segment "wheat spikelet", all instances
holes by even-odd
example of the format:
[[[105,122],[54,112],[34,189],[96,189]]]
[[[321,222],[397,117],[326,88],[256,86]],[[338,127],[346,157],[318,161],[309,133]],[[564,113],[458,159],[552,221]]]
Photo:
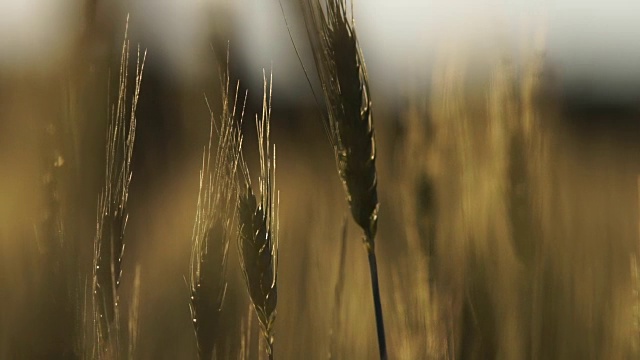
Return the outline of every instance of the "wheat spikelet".
[[[235,123],[235,113],[237,101],[237,94],[233,104],[230,103],[228,74],[223,79],[223,106],[221,118],[218,125],[211,112],[211,128],[208,146],[204,153],[200,181],[197,210],[192,243],[190,286],[191,290],[190,307],[197,340],[199,359],[209,359],[213,358],[215,341],[219,332],[219,317],[226,289],[225,277],[229,240],[231,234],[237,200],[237,191],[236,172],[242,139],[239,127]],[[215,130],[218,136],[218,144],[213,155],[212,142]]]
[[[129,42],[126,29],[122,50],[118,92],[118,99],[111,112],[107,135],[105,183],[99,199],[98,208],[96,236],[94,241],[93,278],[94,310],[98,319],[94,323],[99,338],[95,344],[103,349],[111,348],[114,352],[117,348],[118,308],[117,289],[120,283],[122,257],[124,249],[124,236],[128,218],[127,203],[132,172],[131,166],[136,126],[136,111],[141,84],[146,52],[141,56],[138,48],[134,91],[128,105],[128,84]]]
[[[277,294],[278,213],[277,215],[278,196],[275,190],[275,146],[270,152],[269,126],[271,107],[271,79],[269,83],[269,91],[267,95],[267,81],[265,75],[262,116],[256,119],[259,144],[260,174],[259,179],[260,199],[258,200],[252,188],[247,165],[243,160],[240,164],[244,176],[238,203],[239,237],[238,245],[243,273],[249,294],[258,318],[265,341],[269,359],[273,359],[273,326],[276,314]]]

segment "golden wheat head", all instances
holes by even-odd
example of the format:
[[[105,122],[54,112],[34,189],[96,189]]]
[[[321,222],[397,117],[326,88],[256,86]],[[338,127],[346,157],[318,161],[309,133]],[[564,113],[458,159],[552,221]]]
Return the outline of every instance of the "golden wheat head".
[[[356,222],[365,232],[367,243],[372,246],[376,234],[378,209],[375,138],[372,119],[371,105],[367,72],[354,27],[353,19],[348,19],[345,0],[325,0],[325,11],[319,0],[303,0],[308,34],[311,41],[314,57],[324,92],[329,117],[325,122],[325,129],[334,148],[338,171],[345,188],[352,214]]]
[[[226,269],[228,249],[234,219],[237,200],[237,186],[236,173],[242,140],[240,129],[236,124],[237,93],[232,105],[229,93],[229,77],[225,74],[222,88],[223,92],[222,111],[218,124],[211,111],[211,127],[208,146],[204,153],[200,181],[197,210],[192,239],[190,286],[190,306],[200,359],[209,359],[213,357],[215,341],[219,333],[219,319],[226,288]],[[215,131],[218,141],[214,152],[212,144]]]
[[[375,135],[373,125],[368,77],[362,53],[359,46],[353,19],[347,17],[346,0],[301,0],[303,7],[308,36],[312,47],[314,58],[323,89],[328,114],[324,123],[325,130],[333,147],[338,171],[344,187],[353,218],[364,231],[364,239],[368,254],[377,329],[378,342],[381,360],[387,358],[382,309],[378,285],[377,262],[375,252],[375,239],[377,228],[378,209]]]
[[[124,236],[128,218],[127,207],[130,181],[132,176],[131,163],[135,138],[137,105],[140,91],[146,52],[141,56],[138,48],[134,91],[129,101],[127,92],[129,74],[128,70],[130,45],[125,30],[125,38],[122,49],[117,103],[113,107],[110,116],[107,135],[105,183],[99,199],[96,235],[94,242],[93,287],[95,314],[98,318],[95,324],[101,347],[114,347],[114,341],[109,340],[113,332],[117,332],[118,323],[118,301],[117,290],[120,284],[122,257],[124,250]]]
[[[257,314],[267,346],[268,357],[273,358],[273,326],[276,314],[277,294],[277,262],[278,240],[278,218],[277,214],[278,198],[274,185],[275,167],[275,148],[270,150],[269,133],[271,86],[267,95],[267,82],[265,77],[262,117],[255,119],[258,131],[260,164],[261,168],[259,179],[260,198],[259,202],[252,188],[247,167],[245,163],[241,161],[241,166],[244,178],[238,204],[239,238],[238,244],[241,261],[242,269],[250,297]]]

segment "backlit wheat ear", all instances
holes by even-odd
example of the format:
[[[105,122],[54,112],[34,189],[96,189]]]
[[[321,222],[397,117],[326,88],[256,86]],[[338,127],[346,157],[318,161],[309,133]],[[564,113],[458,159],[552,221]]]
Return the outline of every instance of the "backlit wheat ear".
[[[220,329],[219,319],[227,284],[225,279],[229,241],[231,235],[237,201],[237,190],[236,173],[241,149],[242,139],[239,127],[236,123],[237,93],[232,105],[229,90],[229,77],[225,74],[222,87],[223,93],[222,114],[218,124],[211,111],[211,127],[208,147],[204,152],[202,169],[200,175],[200,183],[197,209],[192,242],[190,285],[191,294],[190,305],[193,323],[197,340],[199,359],[213,359],[215,341],[218,337]],[[214,132],[216,132],[218,139],[214,154],[212,147]]]
[[[141,56],[138,47],[134,91],[129,100],[128,86],[129,42],[126,31],[122,49],[117,102],[110,113],[107,135],[105,183],[99,199],[96,235],[94,242],[93,289],[95,314],[98,320],[94,323],[98,335],[96,341],[100,354],[104,351],[117,351],[118,313],[118,301],[117,290],[120,284],[122,256],[124,249],[124,236],[128,218],[127,209],[129,186],[132,174],[131,165],[136,129],[136,112],[145,60],[146,52]]]
[[[374,246],[377,227],[378,210],[375,138],[372,117],[368,78],[363,56],[359,46],[353,20],[347,18],[346,0],[301,0],[303,6],[305,20],[317,70],[321,81],[327,106],[328,117],[325,123],[325,130],[334,149],[338,171],[346,192],[346,196],[356,223],[363,229],[365,242],[368,252],[378,335],[379,350],[381,358],[386,358],[386,344],[378,284],[377,265]]]
[[[323,88],[329,116],[325,124],[328,136],[334,148],[338,170],[344,185],[354,219],[365,232],[367,244],[372,247],[376,235],[378,210],[375,141],[367,72],[359,46],[353,22],[347,19],[345,0],[326,0],[326,13],[318,0],[304,0],[305,16],[309,36],[313,49],[314,57]]]
[[[272,153],[269,137],[269,127],[271,107],[271,78],[269,82],[269,88],[267,94],[267,81],[265,76],[262,114],[260,118],[256,117],[259,144],[260,174],[259,179],[260,199],[258,200],[252,188],[247,165],[242,160],[240,164],[243,176],[238,204],[239,224],[239,239],[238,244],[241,261],[241,266],[249,294],[258,318],[266,344],[269,359],[273,359],[273,326],[276,314],[277,294],[277,263],[278,241],[278,195],[275,191],[275,146]]]

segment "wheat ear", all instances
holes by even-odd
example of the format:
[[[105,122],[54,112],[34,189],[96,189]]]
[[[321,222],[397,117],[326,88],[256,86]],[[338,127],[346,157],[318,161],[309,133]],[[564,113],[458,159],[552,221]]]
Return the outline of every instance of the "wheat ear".
[[[238,245],[241,262],[241,267],[249,294],[258,318],[265,341],[269,359],[273,359],[273,348],[274,344],[273,327],[276,315],[277,293],[278,214],[278,196],[275,190],[275,146],[271,152],[269,135],[271,104],[271,78],[268,83],[265,76],[262,114],[260,118],[256,117],[256,123],[258,134],[260,169],[259,183],[260,199],[258,200],[252,188],[249,173],[246,164],[242,159],[240,165],[243,176],[238,204],[239,236]],[[267,82],[269,86],[267,92]]]
[[[334,149],[338,172],[342,181],[354,220],[364,230],[364,241],[367,249],[369,261],[380,357],[385,360],[387,356],[382,309],[378,285],[377,262],[375,252],[375,240],[379,205],[377,195],[376,150],[367,71],[357,37],[353,19],[347,18],[346,0],[301,0],[308,34],[313,51],[315,63],[322,85],[329,117],[325,121],[325,130]]]
[[[98,335],[96,341],[100,351],[117,351],[118,313],[118,301],[117,290],[120,284],[122,256],[124,251],[124,236],[128,218],[127,207],[129,188],[132,174],[131,165],[136,129],[136,112],[145,60],[146,52],[141,56],[138,47],[134,91],[128,104],[128,70],[130,46],[126,30],[122,49],[117,102],[110,113],[107,134],[105,182],[99,199],[96,234],[94,242],[93,279],[94,308],[97,319],[94,323]]]
[[[236,124],[237,87],[235,97],[232,104],[229,94],[229,79],[226,71],[222,84],[222,113],[218,124],[210,109],[211,119],[211,127],[208,146],[204,151],[202,168],[200,175],[198,202],[192,240],[190,287],[191,292],[190,306],[200,359],[212,359],[215,349],[215,341],[218,337],[220,329],[219,319],[226,290],[226,271],[228,248],[234,220],[237,201],[237,180],[236,173],[242,141],[240,129]],[[214,152],[212,147],[214,132],[218,133],[218,142]]]

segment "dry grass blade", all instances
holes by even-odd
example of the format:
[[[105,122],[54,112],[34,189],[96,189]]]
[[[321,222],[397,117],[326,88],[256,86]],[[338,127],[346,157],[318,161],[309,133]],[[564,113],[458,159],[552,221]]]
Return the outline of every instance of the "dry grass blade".
[[[301,0],[303,7],[308,36],[310,40],[316,65],[323,88],[328,112],[325,129],[334,149],[338,172],[343,183],[354,220],[363,229],[368,253],[380,355],[383,359],[387,357],[382,310],[378,286],[377,263],[374,243],[377,227],[378,209],[375,136],[373,126],[368,78],[366,68],[355,30],[353,19],[348,18],[345,0]]]
[[[256,117],[259,145],[259,155],[261,169],[259,179],[260,199],[258,200],[252,188],[248,170],[245,162],[241,161],[241,168],[244,176],[241,193],[239,199],[239,239],[238,244],[242,268],[248,291],[262,329],[269,359],[273,359],[273,326],[276,314],[277,292],[278,212],[278,196],[275,190],[275,146],[270,152],[269,126],[271,107],[271,84],[267,95],[267,81],[265,75],[264,86],[263,109],[261,118]]]
[[[231,235],[237,201],[236,172],[240,154],[242,139],[240,129],[235,123],[235,113],[237,102],[237,94],[232,105],[229,94],[229,79],[226,75],[223,81],[223,107],[221,117],[218,125],[211,111],[211,128],[208,146],[204,153],[200,181],[196,218],[193,233],[191,261],[190,289],[191,293],[190,304],[192,318],[197,340],[199,359],[212,359],[216,342],[220,330],[219,317],[226,289],[226,269],[229,240]],[[214,131],[217,132],[218,141],[214,154],[212,146]]]
[[[118,309],[117,289],[120,283],[122,257],[124,249],[124,238],[127,221],[127,203],[132,172],[131,165],[136,129],[136,112],[146,54],[141,55],[138,47],[134,90],[129,101],[128,85],[129,43],[126,30],[122,49],[120,73],[118,87],[118,99],[111,112],[107,135],[105,183],[99,199],[96,235],[94,243],[93,288],[95,314],[98,318],[95,324],[99,339],[96,339],[97,345],[103,349],[117,349]]]

